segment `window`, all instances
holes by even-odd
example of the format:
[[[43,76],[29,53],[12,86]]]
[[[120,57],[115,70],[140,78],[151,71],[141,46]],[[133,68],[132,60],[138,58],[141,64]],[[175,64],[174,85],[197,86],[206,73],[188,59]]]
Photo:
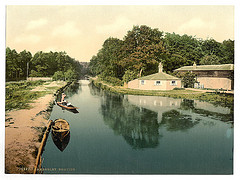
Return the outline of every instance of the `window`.
[[[170,85],[175,86],[177,85],[177,81],[172,81],[171,80]]]
[[[155,81],[155,85],[162,85],[161,81]]]
[[[140,82],[142,86],[143,85],[145,84],[145,80],[141,80]]]

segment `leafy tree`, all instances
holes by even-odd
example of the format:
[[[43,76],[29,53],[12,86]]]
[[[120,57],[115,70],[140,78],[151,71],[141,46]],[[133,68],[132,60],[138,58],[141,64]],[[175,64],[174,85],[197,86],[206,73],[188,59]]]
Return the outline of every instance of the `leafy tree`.
[[[201,47],[202,42],[195,38],[191,36],[189,36],[185,34],[183,36],[173,33],[166,33],[164,40],[167,49],[169,53],[169,55],[164,59],[163,64],[163,70],[172,72],[173,70],[182,66],[185,66],[192,65],[194,62],[199,63],[200,58],[204,55],[203,54]]]
[[[108,38],[104,43],[102,47],[97,54],[98,55],[92,57],[89,65],[92,75],[96,75],[101,76],[102,79],[111,79],[109,77],[115,77],[121,80],[128,81],[131,76],[130,72],[139,76],[152,74],[158,71],[158,63],[162,62],[164,71],[171,74],[173,70],[185,66],[192,65],[194,62],[198,64],[219,64],[234,63],[234,41],[228,40],[220,43],[213,39],[202,40],[192,36],[175,34],[176,33],[164,33],[158,29],[154,29],[145,25],[140,26],[133,26],[132,30],[128,31],[126,35],[124,36],[123,41],[115,38]],[[186,86],[191,86],[187,81],[186,79]]]
[[[211,38],[212,39],[208,39],[202,42],[202,46],[201,47],[205,55],[207,54],[208,55],[214,55],[212,54],[222,57],[221,43],[220,43],[215,40]]]
[[[132,72],[133,71],[139,75],[140,76],[142,76],[142,74],[147,75],[148,70],[152,68],[153,66],[157,71],[157,65],[166,51],[163,42],[162,38],[163,36],[163,32],[162,32],[157,29],[153,29],[147,26],[143,25],[141,26],[134,26],[132,30],[128,32],[126,36],[124,38],[124,43],[121,49],[122,53],[122,58],[119,64],[123,67],[124,71],[128,70],[129,68]]]
[[[221,44],[221,48],[223,52],[223,55],[221,63],[224,64],[233,64],[234,62],[234,41],[233,41],[229,39],[229,40],[222,41],[224,42]]]
[[[64,80],[65,76],[64,78],[64,74],[63,71],[56,71],[52,77],[53,80]]]
[[[123,76],[121,75],[123,74],[121,66],[119,64],[120,48],[122,45],[122,41],[116,38],[109,37],[105,42],[104,41],[102,48],[101,48],[96,56],[93,56],[90,62],[90,69],[93,75],[99,75],[103,73],[106,75],[104,76],[110,76],[118,78]]]
[[[134,72],[130,70],[127,70],[124,75],[123,77],[123,81],[127,83],[132,80],[136,79],[137,78],[137,74]]]
[[[27,76],[27,67],[29,67],[28,70],[28,74],[33,77],[49,77],[53,76],[55,72],[60,71],[64,72],[68,72],[67,74],[70,76],[68,70],[71,69],[74,73],[74,79],[80,77],[81,73],[82,65],[77,61],[69,56],[64,52],[49,52],[47,53],[40,51],[34,54],[33,58],[31,54],[31,53],[25,50],[19,53],[18,54],[16,50],[11,50],[8,46],[6,49],[6,79],[8,80],[12,80],[25,79]]]
[[[75,80],[77,78],[77,74],[71,69],[69,69],[64,73],[65,79],[65,80],[70,81]]]
[[[184,88],[193,88],[195,83],[197,82],[196,79],[196,74],[195,74],[191,72],[178,73],[180,72],[176,73],[176,76],[182,79],[182,82],[184,86]]]
[[[221,61],[220,57],[219,57],[215,55],[206,55],[201,59],[200,64],[203,65],[213,65],[222,64],[220,63]]]

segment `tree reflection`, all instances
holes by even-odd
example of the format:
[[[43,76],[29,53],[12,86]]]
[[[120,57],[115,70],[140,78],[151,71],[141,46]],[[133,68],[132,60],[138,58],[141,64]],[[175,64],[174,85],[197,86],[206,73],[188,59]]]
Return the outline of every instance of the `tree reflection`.
[[[177,130],[185,131],[191,128],[200,122],[198,120],[193,122],[191,115],[187,115],[183,114],[176,110],[171,110],[167,112],[164,112],[162,115],[162,120],[161,124],[164,124],[166,126],[167,130],[172,131],[179,131]]]
[[[114,130],[115,135],[121,135],[130,146],[135,149],[152,148],[159,146],[159,140],[163,135],[161,134],[160,127],[164,127],[169,131],[186,131],[192,128],[198,124],[206,117],[210,116],[210,119],[220,120],[225,122],[227,121],[231,122],[233,120],[231,112],[230,115],[226,109],[221,114],[221,109],[202,102],[185,99],[175,99],[171,98],[167,99],[162,97],[151,98],[147,96],[125,96],[120,94],[110,93],[89,84],[90,91],[93,96],[101,97],[101,106],[100,111],[103,116],[104,123]]]
[[[194,100],[184,99],[183,99],[180,105],[180,109],[184,110],[195,109],[194,102]]]
[[[99,97],[103,96],[103,95],[105,91],[100,88],[99,88],[95,86],[91,83],[88,85],[90,90],[90,94],[93,96],[101,96]]]
[[[72,84],[65,90],[67,91],[63,92],[67,95],[67,99],[68,98],[74,95],[75,94],[79,93],[78,92],[82,90],[81,87],[79,83],[76,82]],[[62,92],[61,94],[60,92],[57,96],[56,101],[61,101]]]
[[[124,101],[124,96],[120,95],[106,93],[102,101],[101,110],[105,124],[112,128],[117,135],[122,135],[128,144],[132,146],[132,148],[136,149],[151,148],[156,148],[159,144],[159,140],[160,136],[158,131],[159,125],[157,121],[157,113],[149,110],[132,105],[125,100]]]
[[[78,82],[74,82],[76,83],[71,84],[67,89],[65,93],[70,97],[82,90],[80,84]]]
[[[206,109],[208,108],[206,106],[205,109],[201,108],[197,108],[196,109],[195,104],[198,104],[193,100],[183,99],[182,104],[181,102],[180,109],[183,110],[190,110],[191,112],[191,114],[196,114],[201,116],[202,117],[211,117],[211,119],[219,120],[223,122],[229,122],[233,124],[233,111],[231,111],[228,113],[224,113],[220,111],[221,112],[214,112]]]

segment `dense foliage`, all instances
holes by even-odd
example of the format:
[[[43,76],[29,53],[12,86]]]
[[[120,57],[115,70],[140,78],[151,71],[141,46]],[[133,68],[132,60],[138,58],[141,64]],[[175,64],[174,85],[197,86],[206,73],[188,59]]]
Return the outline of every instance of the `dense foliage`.
[[[140,26],[134,26],[132,30],[127,32],[122,41],[111,37],[106,40],[96,56],[93,56],[90,62],[90,68],[92,75],[99,76],[103,79],[110,76],[118,79],[127,82],[133,78],[140,77],[144,75],[149,75],[158,71],[158,63],[162,62],[164,71],[171,74],[173,70],[183,66],[193,65],[193,63],[205,65],[206,64],[234,64],[234,41],[229,39],[222,42],[223,43],[218,42],[213,39],[205,39],[207,40],[198,39],[194,37],[186,35],[180,35],[173,33],[165,33],[157,29],[153,29],[145,25]]]
[[[43,51],[38,52],[33,55],[29,52],[25,50],[19,53],[15,49],[11,50],[8,46],[6,49],[6,80],[13,80],[26,79],[27,76],[32,77],[52,77],[58,79],[59,75],[55,75],[55,73],[63,75],[59,79],[68,80],[77,79],[80,75],[82,67],[80,63],[66,54],[65,52],[41,52]]]
[[[191,72],[183,72],[185,73],[174,72],[173,74],[177,77],[182,79],[183,87],[186,88],[194,88],[194,84],[197,82],[196,79],[197,75]]]

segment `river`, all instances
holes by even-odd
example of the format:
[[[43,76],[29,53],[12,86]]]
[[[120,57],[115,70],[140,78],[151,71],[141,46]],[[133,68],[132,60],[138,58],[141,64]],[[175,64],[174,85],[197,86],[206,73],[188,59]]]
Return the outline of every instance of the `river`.
[[[213,105],[209,103],[195,100],[177,99],[165,97],[148,96],[123,95],[110,93],[90,85],[89,81],[83,80],[66,91],[67,96],[66,100],[79,108],[77,114],[63,109],[56,105],[53,108],[50,119],[54,120],[60,118],[67,120],[70,125],[70,134],[64,145],[65,149],[60,149],[56,146],[50,132],[43,154],[43,160],[42,165],[44,174],[232,174],[233,170],[233,112],[228,108]]]

